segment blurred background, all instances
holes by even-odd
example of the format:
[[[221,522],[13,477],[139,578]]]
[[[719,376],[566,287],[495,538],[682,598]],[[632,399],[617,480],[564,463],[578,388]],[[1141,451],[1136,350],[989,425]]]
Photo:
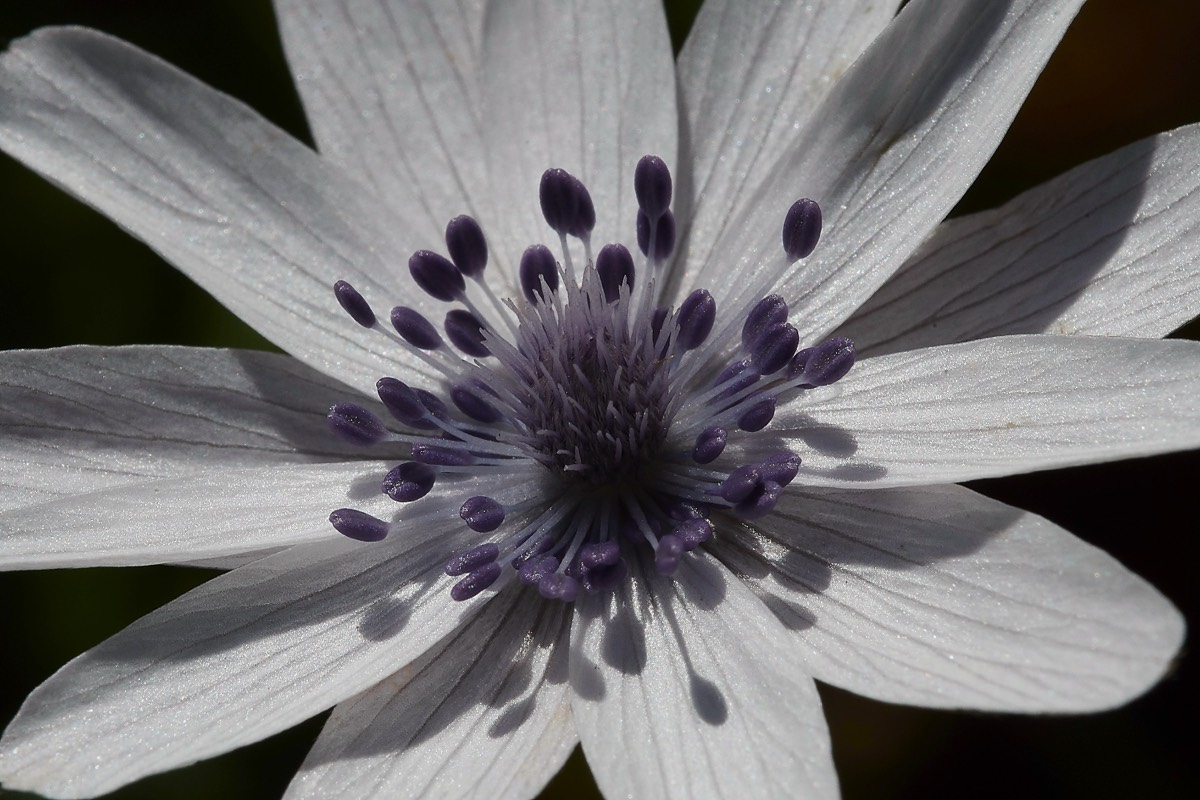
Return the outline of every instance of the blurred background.
[[[998,798],[1199,797],[1200,757],[1196,734],[1200,669],[1186,647],[1173,673],[1148,695],[1117,711],[1083,718],[1015,717],[940,712],[885,705],[822,686],[845,798],[955,797]],[[0,155],[0,224],[4,278],[0,304],[0,348],[39,348],[81,343],[112,345],[146,343],[269,348],[268,344],[141,244],[6,157]],[[984,209],[1074,165],[1144,136],[1200,120],[1200,4],[1192,0],[1091,0],[1076,20],[999,150],[958,211]],[[149,0],[5,0],[0,11],[0,46],[44,24],[77,24],[96,27],[140,45],[245,102],[304,141],[311,141],[283,58],[268,0],[208,0],[194,4]],[[1192,453],[971,484],[990,496],[1042,514],[1106,550],[1157,586],[1194,621],[1200,620],[1196,564],[1187,558],[1200,527],[1194,495],[1200,456]],[[10,719],[27,693],[72,657],[210,576],[200,569],[167,568],[99,569],[0,575],[0,623],[5,679],[0,685],[0,720]],[[264,798],[279,797],[320,728],[324,717],[234,754],[142,781],[111,796],[121,798]],[[545,798],[599,796],[578,750],[566,769],[546,790]],[[698,3],[668,2],[675,47],[683,41]],[[1174,335],[1200,339],[1195,322]]]

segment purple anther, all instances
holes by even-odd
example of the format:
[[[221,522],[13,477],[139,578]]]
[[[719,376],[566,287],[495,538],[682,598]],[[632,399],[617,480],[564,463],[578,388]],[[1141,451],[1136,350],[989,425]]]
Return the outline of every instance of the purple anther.
[[[786,214],[782,232],[783,247],[790,262],[794,262],[811,254],[819,241],[822,225],[822,213],[817,201],[805,198],[795,202]]]
[[[352,403],[342,402],[331,407],[327,417],[327,421],[331,430],[346,442],[359,446],[368,446],[376,444],[386,438],[388,433],[381,420],[365,408]]]
[[[751,350],[752,361],[762,375],[771,375],[785,368],[795,353],[799,342],[799,335],[794,326],[786,322],[770,325],[758,338]]]
[[[771,512],[779,500],[784,488],[774,481],[763,481],[757,490],[750,496],[734,506],[733,511],[738,517],[751,520],[760,518]]]
[[[462,383],[451,388],[450,397],[455,406],[464,414],[477,421],[485,423],[493,423],[499,421],[502,416],[499,410],[476,390]]]
[[[653,155],[646,155],[640,159],[635,169],[634,182],[635,194],[640,208],[652,221],[660,218],[669,208],[672,197],[672,181],[669,169],[662,159]]]
[[[718,426],[710,426],[701,432],[697,437],[692,453],[692,460],[699,464],[706,464],[710,463],[720,456],[726,446],[728,438],[728,433],[725,429]]]
[[[401,306],[392,309],[390,317],[393,327],[404,340],[413,347],[424,350],[435,350],[441,347],[443,342],[435,327],[421,314],[413,309]]]
[[[591,205],[591,200],[584,185],[563,169],[554,168],[544,171],[539,188],[539,198],[543,216],[550,227],[560,235],[575,234],[580,228],[581,205],[587,195],[587,204]],[[594,224],[594,206],[591,212]]]
[[[693,551],[701,544],[711,539],[713,535],[713,526],[705,517],[687,520],[676,527],[672,532],[682,543],[686,551]]]
[[[463,309],[454,309],[447,313],[444,323],[444,329],[451,343],[466,355],[476,357],[486,357],[492,355],[484,340],[484,327],[472,313]]]
[[[664,535],[659,539],[658,546],[655,552],[655,569],[660,574],[669,576],[674,574],[678,569],[681,558],[686,551],[683,543],[680,538],[672,533]]]
[[[805,383],[811,386],[826,386],[838,381],[847,374],[856,361],[856,349],[852,340],[845,338],[835,338],[811,348],[807,348],[797,353],[789,365],[788,374],[789,379],[802,377]]]
[[[499,547],[494,543],[486,543],[470,549],[453,557],[446,562],[444,569],[446,575],[454,577],[466,574],[487,564],[495,562],[499,556]]]
[[[737,424],[740,429],[747,432],[757,432],[766,427],[772,421],[776,408],[776,398],[771,395],[753,403],[737,418]]]
[[[355,322],[366,328],[372,328],[376,323],[376,316],[367,301],[351,284],[343,280],[339,280],[333,285],[336,300]]]
[[[633,258],[625,247],[620,244],[606,244],[598,253],[595,260],[595,267],[607,302],[611,303],[617,301],[619,297],[619,288],[623,282],[632,289],[634,283],[635,273]]]
[[[450,260],[432,251],[421,250],[414,253],[409,260],[410,273],[420,288],[435,299],[446,301],[452,301],[465,295],[465,281],[461,272]]]
[[[436,482],[436,471],[431,467],[423,463],[409,461],[401,463],[388,472],[382,483],[382,492],[397,502],[412,502],[427,495]]]
[[[706,289],[699,289],[692,292],[681,304],[676,322],[678,329],[675,346],[685,351],[695,349],[703,343],[713,328],[716,312],[716,301]]]
[[[432,430],[438,427],[431,417],[429,410],[418,393],[406,384],[394,378],[385,377],[378,380],[376,385],[378,396],[393,417],[410,427],[425,430]]]
[[[768,458],[757,467],[764,481],[771,481],[785,487],[792,482],[798,473],[801,462],[800,456],[785,450]]]
[[[786,323],[788,315],[788,305],[780,295],[770,295],[757,302],[748,314],[742,330],[741,339],[744,347],[748,350],[752,350],[764,332],[774,325]]]
[[[610,566],[617,563],[620,558],[620,546],[615,540],[602,542],[585,545],[579,550],[578,561],[585,571],[604,566]]]
[[[757,465],[745,464],[733,470],[718,487],[716,491],[722,498],[731,503],[738,503],[745,499],[755,492],[761,483],[762,479]]]
[[[450,593],[453,600],[462,601],[475,597],[493,584],[501,576],[502,569],[499,563],[492,562],[486,564],[471,572],[452,587]]]
[[[519,579],[522,584],[529,586],[537,584],[547,576],[557,571],[560,562],[557,557],[550,555],[534,555],[522,563],[518,568]]]
[[[544,280],[547,289],[552,292],[557,291],[559,278],[556,261],[551,251],[544,245],[536,244],[526,248],[520,260],[519,276],[523,294],[530,303],[537,303],[542,296],[543,290],[542,284]]]
[[[644,211],[639,210],[636,221],[636,230],[639,249],[648,257],[656,263],[661,263],[671,256],[675,243],[676,231],[674,214],[669,209],[653,223],[655,243],[653,257],[649,252],[652,221]]]
[[[455,467],[460,466],[469,466],[475,464],[478,460],[476,456],[466,450],[442,447],[424,444],[417,444],[412,446],[411,456],[414,461],[435,466]]]
[[[383,540],[388,534],[389,526],[386,522],[363,512],[354,509],[342,508],[332,512],[329,517],[329,521],[336,530],[349,538],[364,542],[375,542]]]
[[[481,227],[475,219],[467,215],[461,215],[450,220],[445,231],[445,240],[451,260],[465,276],[477,279],[481,276],[488,261],[488,247]]]
[[[477,532],[486,533],[493,531],[503,523],[505,516],[504,506],[492,498],[485,496],[475,496],[468,499],[462,506],[460,510],[460,516],[466,523],[468,527]]]
[[[555,572],[545,576],[538,583],[539,592],[545,599],[560,600],[564,602],[571,602],[575,600],[578,594],[579,584],[577,580],[562,573]]]

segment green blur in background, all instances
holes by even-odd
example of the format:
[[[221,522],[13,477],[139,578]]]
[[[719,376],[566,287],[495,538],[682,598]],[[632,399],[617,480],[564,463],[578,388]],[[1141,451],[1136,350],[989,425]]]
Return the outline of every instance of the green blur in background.
[[[940,797],[1200,798],[1196,717],[1200,670],[1185,653],[1177,670],[1151,693],[1122,710],[1088,717],[1046,718],[957,714],[883,705],[822,686],[845,798]],[[112,345],[162,343],[204,346],[271,348],[264,340],[139,243],[6,157],[0,156],[0,224],[4,279],[0,295],[0,346],[6,349],[51,347],[77,343]],[[1145,136],[1200,120],[1200,4],[1192,0],[1091,0],[1074,24],[995,157],[963,203],[960,212],[990,207],[1080,162]],[[210,0],[194,3],[154,0],[0,0],[0,45],[46,24],[86,24],[127,39],[244,101],[304,141],[311,141],[279,44],[269,0]],[[1200,455],[1184,454],[972,484],[977,490],[1048,517],[1111,553],[1157,586],[1192,620],[1200,619],[1195,564],[1180,556],[1200,528],[1191,490],[1200,471]],[[88,569],[0,576],[0,632],[6,678],[0,691],[0,719],[9,720],[27,693],[72,657],[210,576],[200,569],[166,568]],[[223,757],[140,782],[110,796],[118,798],[267,798],[280,796],[324,721],[324,714],[298,728]],[[581,799],[599,796],[579,751],[543,796]],[[677,49],[685,36],[698,2],[668,2],[671,30]],[[1195,323],[1176,335],[1200,339]],[[154,731],[147,730],[146,747],[154,747]]]

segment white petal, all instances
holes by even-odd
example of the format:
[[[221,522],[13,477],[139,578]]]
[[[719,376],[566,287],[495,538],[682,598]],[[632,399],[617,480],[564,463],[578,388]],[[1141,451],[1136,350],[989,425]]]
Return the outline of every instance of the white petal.
[[[568,699],[567,662],[570,605],[545,602],[536,592],[514,590],[502,592],[467,625],[453,633],[447,641],[387,680],[336,708],[286,795],[288,799],[346,797],[422,798],[440,796],[467,798],[532,798],[559,769],[577,742]]]
[[[95,796],[141,777],[237,748],[287,728],[387,678],[444,637],[479,608],[481,600],[455,604],[448,596],[449,579],[439,574],[447,552],[461,543],[444,524],[441,531],[410,530],[403,545],[359,545],[348,540],[296,547],[225,574],[156,611],[67,665],[31,695],[0,741],[0,778],[8,788],[66,797]]]
[[[209,470],[249,467],[268,468],[296,462],[338,459],[362,453],[332,436],[324,419],[330,404],[355,398],[350,390],[285,356],[264,353],[169,347],[73,347],[43,351],[9,351],[0,355],[0,511],[157,478],[169,478]]]
[[[335,464],[291,464],[231,469],[217,466],[189,477],[153,480],[92,491],[0,513],[0,570],[57,568],[61,567],[148,565],[215,558],[339,536],[326,519],[333,510],[350,505],[386,517],[395,504],[380,492],[379,485],[391,464],[361,462]]]
[[[572,633],[571,683],[575,693],[573,708],[584,751],[601,791],[608,797],[669,798],[836,797],[838,792],[828,735],[814,683],[795,666],[799,660],[786,631],[741,582],[699,554],[685,558],[673,581],[634,564],[631,580],[615,594],[583,599]]]
[[[1144,692],[1164,674],[1183,640],[1183,617],[1158,591],[1105,554],[1046,520],[954,485],[874,491],[832,490],[791,492],[771,517],[754,524],[754,534],[732,530],[720,543],[720,557],[758,591],[800,641],[804,668],[821,680],[876,699],[929,706],[1029,712],[1071,712],[1099,710],[1122,704]]]
[[[893,17],[899,2],[828,0],[806,3],[779,3],[772,0],[710,0],[701,7],[679,57],[680,103],[686,126],[690,168],[680,171],[676,205],[676,215],[690,219],[688,234],[682,238],[681,264],[671,277],[689,288],[696,283],[682,268],[684,261],[694,268],[708,262],[712,244],[730,213],[749,198],[742,196],[758,186],[793,143],[796,136],[835,83]],[[695,207],[689,216],[685,210],[688,205]]]
[[[1200,124],[1143,140],[1081,166],[1008,202],[1004,207],[945,222],[920,249],[838,332],[855,340],[860,353],[878,354],[1004,334],[1039,333],[1161,337],[1193,318],[1200,310]]]
[[[484,1],[461,2],[370,0],[337,3],[320,0],[277,0],[276,9],[288,59],[320,152],[371,188],[397,218],[402,218],[423,236],[410,247],[440,248],[443,227],[452,216],[464,213],[482,214],[473,202],[487,192],[478,78]]]
[[[774,290],[796,306],[793,318],[805,342],[816,340],[839,324],[885,280],[948,213],[989,158],[1079,6],[1080,0],[1019,0],[1004,4],[981,0],[948,4],[935,0],[913,0],[834,87],[784,157],[769,168],[766,182],[743,193],[741,209],[727,219],[700,284],[716,284],[731,307]],[[812,256],[786,268],[780,238],[785,211],[802,195],[822,204],[825,234]],[[721,277],[738,274],[738,282]]]
[[[379,339],[350,321],[334,300],[331,287],[338,278],[349,280],[383,310],[402,287],[393,276],[409,222],[392,216],[361,187],[243,105],[129,45],[84,29],[45,29],[15,43],[0,59],[0,147],[95,207],[147,243],[277,345],[325,373],[369,391],[374,380],[405,361],[406,353],[397,347],[388,359],[378,350]],[[418,361],[406,374],[428,372]]]
[[[646,154],[657,154],[676,172],[677,128],[673,60],[662,6],[658,0],[513,0],[489,5],[484,32],[484,78],[490,167],[493,187],[514,258],[529,244],[546,241],[557,249],[557,237],[544,222],[538,198],[539,180],[547,168],[563,168],[585,182],[595,203],[597,220],[593,238],[598,245],[621,241],[633,248],[637,204],[633,194],[633,174],[637,161]]]
[[[1188,449],[1200,445],[1200,343],[1179,341],[1039,336],[1002,337],[872,358],[856,364],[848,376],[834,386],[797,397],[781,408],[773,427],[803,459],[800,481],[809,484],[853,487],[868,482],[874,487],[953,482]]]

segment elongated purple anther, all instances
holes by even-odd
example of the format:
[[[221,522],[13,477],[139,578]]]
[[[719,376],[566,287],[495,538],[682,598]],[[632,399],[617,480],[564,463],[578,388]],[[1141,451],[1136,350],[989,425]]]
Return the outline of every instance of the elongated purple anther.
[[[400,464],[388,472],[382,483],[382,492],[397,502],[413,502],[428,494],[436,482],[436,471],[428,465],[412,461]]]
[[[388,523],[355,509],[342,508],[332,512],[329,517],[329,521],[338,532],[352,539],[365,542],[375,542],[383,540],[388,534],[389,527]]]
[[[463,297],[465,293],[465,281],[458,267],[444,256],[428,250],[421,250],[414,253],[409,260],[410,273],[420,288],[436,299],[448,302]]]
[[[385,377],[378,380],[376,386],[378,396],[393,417],[408,426],[419,429],[432,430],[438,427],[432,420],[432,415],[417,391],[395,378]]]
[[[389,434],[382,422],[368,410],[356,404],[343,402],[332,406],[327,416],[327,421],[332,431],[345,441],[358,446],[370,446],[383,440]]]
[[[550,249],[543,245],[537,244],[527,248],[520,259],[519,276],[523,294],[530,303],[538,302],[544,290],[542,285],[543,281],[547,290],[553,292],[558,289],[559,279],[556,260]]]
[[[484,328],[475,316],[468,311],[461,309],[454,309],[447,313],[444,324],[444,329],[451,343],[462,352],[467,355],[475,357],[488,357],[491,353],[484,341]]]
[[[468,215],[461,215],[450,220],[445,231],[445,239],[450,258],[462,274],[477,280],[482,274],[488,262],[488,249],[484,233],[476,220]]]
[[[466,574],[487,564],[496,561],[499,556],[499,547],[493,543],[485,543],[453,557],[447,561],[444,570],[448,576],[457,576]]]
[[[401,306],[397,306],[391,310],[390,319],[393,327],[406,342],[414,347],[424,350],[435,350],[441,347],[443,342],[435,327],[422,315],[413,309]]]
[[[728,439],[728,433],[724,428],[717,426],[711,426],[700,433],[697,437],[692,453],[692,459],[699,464],[707,464],[719,457],[724,450]]]
[[[495,530],[504,521],[505,513],[503,506],[494,499],[484,496],[475,496],[468,499],[462,506],[460,510],[460,516],[473,531],[486,533]]]
[[[796,351],[799,341],[799,333],[789,322],[773,324],[761,334],[751,351],[752,361],[762,375],[771,375],[787,366]]]
[[[376,316],[368,303],[352,285],[343,280],[339,280],[333,286],[336,299],[341,306],[351,317],[355,322],[366,328],[372,328],[376,323]]]
[[[597,254],[595,266],[606,300],[610,303],[616,302],[619,297],[619,287],[623,284],[627,284],[632,289],[635,275],[635,269],[632,256],[622,244],[607,244]]]
[[[634,182],[635,194],[640,208],[650,220],[658,220],[669,208],[672,197],[672,181],[669,169],[662,159],[653,155],[647,155],[640,159],[635,169]]]
[[[450,591],[451,597],[456,601],[463,601],[476,596],[496,582],[502,573],[502,569],[498,563],[493,562],[484,565],[471,572],[464,578],[453,586]]]
[[[780,295],[770,295],[763,298],[755,304],[747,315],[742,331],[741,338],[743,344],[748,350],[752,350],[764,332],[773,325],[781,324],[787,321],[788,311],[788,305]]]
[[[795,202],[786,214],[782,234],[783,247],[790,262],[794,262],[811,254],[819,241],[822,225],[822,214],[819,205],[813,200],[805,198]]]
[[[838,381],[849,372],[856,360],[856,350],[852,340],[845,338],[834,338],[814,347],[799,351],[789,364],[788,373],[789,378],[803,377],[804,382],[812,386],[826,386]]]
[[[583,183],[561,168],[552,168],[543,173],[539,189],[539,198],[544,218],[551,228],[560,234],[583,237],[590,233],[595,223],[595,209],[589,193]]]
[[[704,342],[713,328],[716,312],[716,302],[707,290],[700,289],[693,292],[681,303],[677,323],[679,329],[676,341],[677,346],[685,351],[697,348]]]

